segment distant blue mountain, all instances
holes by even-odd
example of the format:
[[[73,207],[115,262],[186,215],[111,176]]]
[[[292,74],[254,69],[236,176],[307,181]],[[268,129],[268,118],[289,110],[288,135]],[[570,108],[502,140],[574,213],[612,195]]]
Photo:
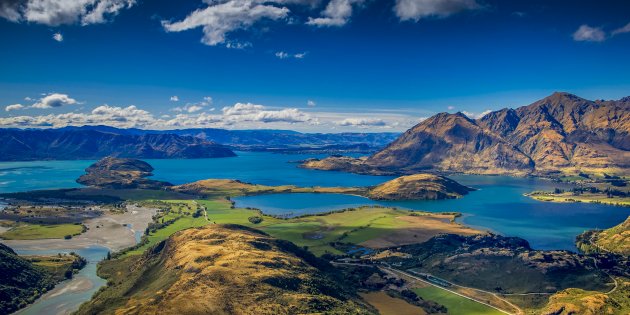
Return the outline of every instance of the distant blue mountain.
[[[397,137],[399,133],[340,133],[336,134],[314,133],[303,133],[287,130],[229,130],[209,128],[166,130],[121,129],[108,126],[83,126],[52,129],[0,129],[0,161],[80,159],[97,159],[107,156],[138,158],[204,158],[234,156],[232,149],[256,151],[289,152],[323,152],[327,153],[358,152],[364,153],[373,152],[382,148]]]

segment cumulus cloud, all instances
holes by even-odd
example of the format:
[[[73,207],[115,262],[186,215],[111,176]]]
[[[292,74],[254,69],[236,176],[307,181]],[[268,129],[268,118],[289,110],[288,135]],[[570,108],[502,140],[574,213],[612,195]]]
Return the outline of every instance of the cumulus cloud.
[[[204,35],[202,41],[204,44],[213,46],[225,42],[228,33],[241,29],[247,29],[257,22],[265,19],[276,20],[287,18],[290,10],[277,1],[251,0],[205,0],[207,7],[193,11],[187,17],[180,21],[175,22],[167,21],[162,21],[162,25],[167,32],[179,32],[202,27]]]
[[[236,103],[235,105],[223,108],[222,111],[225,123],[232,124],[242,122],[261,122],[265,123],[276,122],[295,123],[312,121],[312,119],[309,115],[294,108],[287,108],[279,110],[271,110],[262,105],[247,103]]]
[[[316,102],[312,100],[308,100],[307,102],[307,106],[312,107],[316,106]]]
[[[382,127],[387,125],[385,121],[381,119],[371,118],[348,118],[340,121],[336,122],[338,126],[348,126],[364,128],[367,127]]]
[[[592,27],[585,24],[579,27],[573,34],[573,39],[576,41],[580,41],[601,42],[606,39],[606,34],[601,28],[597,27]]]
[[[629,23],[624,26],[620,28],[613,30],[612,33],[613,36],[616,35],[624,33],[629,33],[630,31],[630,23]]]
[[[343,129],[349,130],[356,129],[405,129],[417,123],[417,118],[406,115],[382,113],[366,114],[358,116],[354,113],[324,112],[304,112],[296,108],[277,108],[251,103],[237,103],[216,111],[212,108],[204,107],[199,110],[190,105],[187,109],[173,115],[161,114],[156,116],[148,111],[132,105],[124,107],[105,105],[99,106],[87,112],[73,112],[32,116],[21,115],[12,117],[0,117],[0,127],[37,128],[94,125],[104,125],[121,128],[163,129],[186,128],[286,128],[287,124],[293,125],[290,129],[320,131],[324,130]],[[211,99],[207,98],[203,102],[209,104]]]
[[[483,117],[488,114],[492,112],[493,111],[489,109],[479,113],[475,113],[466,111],[462,111],[462,113],[472,119],[478,119]]]
[[[70,97],[66,94],[53,93],[49,94],[42,98],[30,107],[35,108],[44,109],[61,107],[66,105],[70,105],[79,104],[76,100]]]
[[[410,20],[417,21],[423,18],[432,17],[444,18],[457,13],[468,10],[476,10],[483,7],[475,0],[396,0],[394,11],[397,17],[402,21]]]
[[[50,26],[57,26],[65,24],[74,24],[79,23],[83,25],[105,23],[109,17],[117,15],[120,11],[132,7],[137,2],[134,0],[5,0],[0,3],[0,16],[12,22],[28,22],[42,24]]]
[[[450,110],[454,110],[455,108],[455,106],[448,106],[447,109]]]
[[[178,102],[179,101],[179,97],[177,96],[171,96],[170,99],[170,101],[174,102]]]
[[[96,108],[89,113],[67,113],[55,115],[29,116],[21,116],[0,118],[0,126],[9,127],[59,127],[72,126],[95,125],[105,125],[124,128],[137,127],[144,127],[152,125],[156,120],[149,112],[139,109],[134,106],[122,107],[115,107],[103,105]]]
[[[5,107],[5,111],[9,112],[10,111],[18,110],[23,109],[26,107],[20,104],[13,104]]]
[[[63,40],[64,39],[62,34],[60,33],[55,33],[52,38],[56,41],[58,42],[62,42]]]
[[[363,0],[331,0],[327,5],[320,17],[314,18],[309,18],[306,24],[320,27],[341,26],[345,25],[349,20],[352,14],[354,5],[359,5],[363,3]]]

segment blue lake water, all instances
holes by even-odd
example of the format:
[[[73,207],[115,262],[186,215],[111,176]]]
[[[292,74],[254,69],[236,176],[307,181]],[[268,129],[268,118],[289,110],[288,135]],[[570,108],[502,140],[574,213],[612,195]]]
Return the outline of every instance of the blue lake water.
[[[339,172],[318,171],[299,168],[297,161],[315,157],[319,159],[328,155],[277,154],[262,152],[237,152],[238,157],[206,159],[195,159],[145,160],[155,168],[153,178],[170,182],[174,184],[181,184],[209,178],[232,179],[237,179],[247,182],[265,185],[283,185],[290,184],[300,186],[368,186],[378,184],[394,177],[384,177],[350,174]]]
[[[90,165],[95,161],[83,160],[75,161],[40,161],[18,162],[0,162],[0,193],[45,189],[81,187],[75,180],[84,173],[84,169]]]
[[[355,196],[328,194],[290,194],[268,195],[236,198],[237,205],[258,208],[268,213],[300,215],[369,204],[379,204],[426,211],[457,211],[465,214],[461,222],[507,235],[518,236],[526,239],[537,249],[572,249],[575,236],[588,229],[611,227],[621,222],[630,215],[630,208],[591,204],[563,204],[538,202],[522,195],[533,190],[552,189],[560,184],[537,179],[490,176],[469,176],[461,175],[451,177],[461,183],[480,189],[460,199],[435,201],[377,202]],[[378,184],[394,177],[360,175],[337,172],[317,171],[298,168],[296,161],[312,157],[323,157],[316,155],[289,155],[258,152],[238,152],[238,157],[230,158],[179,160],[147,160],[155,169],[153,178],[179,184],[210,178],[230,178],[259,184],[274,185],[291,184],[301,186],[368,186]],[[0,192],[49,188],[79,187],[74,181],[92,161],[45,161],[41,162],[0,162]]]
[[[299,215],[374,204],[435,212],[444,211],[457,211],[465,214],[459,221],[468,225],[526,239],[537,249],[565,249],[574,250],[574,237],[586,230],[596,228],[608,228],[621,222],[630,215],[630,208],[590,204],[565,204],[537,202],[522,195],[529,191],[554,189],[558,184],[543,180],[505,177],[479,176],[452,176],[456,181],[480,189],[460,199],[435,201],[378,202],[357,196],[333,194],[288,194],[266,195],[236,198],[237,206],[258,208],[269,214]],[[301,186],[368,186],[375,185],[393,178],[342,173],[310,170],[298,168],[296,161],[312,157],[323,157],[315,155],[288,155],[254,152],[238,152],[239,156],[235,158],[180,160],[147,160],[155,169],[153,178],[179,184],[210,178],[238,179],[247,182],[269,185],[291,184]],[[81,187],[75,181],[93,161],[67,161],[0,162],[0,192],[13,192],[30,190]],[[71,291],[64,290],[73,282],[64,282],[57,287],[63,294],[49,294],[23,310],[18,314],[54,314],[70,312],[89,299],[96,290],[106,283],[96,275],[96,263],[106,255],[107,249],[99,246],[76,251],[91,262],[75,276],[87,278],[92,285],[87,290]],[[16,248],[19,254],[56,254],[57,251],[32,251]]]
[[[560,184],[538,179],[489,176],[458,175],[450,177],[461,183],[479,189],[460,199],[429,201],[375,201],[358,196],[331,194],[287,194],[263,195],[233,198],[237,206],[258,208],[267,213],[292,216],[355,207],[359,205],[374,205],[393,206],[408,209],[433,212],[456,211],[465,215],[458,221],[467,225],[496,232],[504,235],[521,237],[529,241],[532,247],[539,249],[560,249],[575,250],[575,236],[589,229],[611,227],[625,220],[630,214],[630,208],[581,203],[547,203],[537,201],[522,195],[533,190],[551,190]]]

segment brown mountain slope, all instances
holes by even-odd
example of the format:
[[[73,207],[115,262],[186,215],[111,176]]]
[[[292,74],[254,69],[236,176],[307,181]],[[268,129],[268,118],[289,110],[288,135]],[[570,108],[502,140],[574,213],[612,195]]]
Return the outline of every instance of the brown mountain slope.
[[[351,164],[353,169],[363,173],[382,172],[412,173],[428,169],[469,173],[522,175],[527,174],[546,175],[556,173],[574,174],[580,172],[628,175],[630,166],[630,97],[615,101],[591,101],[566,93],[555,93],[550,96],[527,106],[516,109],[504,109],[490,113],[479,119],[473,120],[460,113],[452,114],[440,113],[413,127],[384,149],[365,160],[356,160]],[[331,159],[323,162],[305,163],[304,167],[316,168],[325,164],[330,169],[339,169],[340,164]]]
[[[531,159],[516,148],[492,132],[481,127],[473,120],[460,113],[453,114],[441,113],[426,120],[412,128],[384,149],[367,159],[366,164],[380,168],[412,170],[434,169],[458,171],[463,170],[478,173],[489,173],[528,172],[533,166]]]
[[[141,257],[130,257],[106,262],[100,269],[100,273],[108,278],[108,287],[98,292],[91,301],[81,307],[77,314],[321,314],[370,314],[375,313],[370,307],[365,305],[353,291],[346,288],[333,267],[292,243],[275,239],[259,231],[237,225],[208,225],[204,227],[181,231],[149,250]]]

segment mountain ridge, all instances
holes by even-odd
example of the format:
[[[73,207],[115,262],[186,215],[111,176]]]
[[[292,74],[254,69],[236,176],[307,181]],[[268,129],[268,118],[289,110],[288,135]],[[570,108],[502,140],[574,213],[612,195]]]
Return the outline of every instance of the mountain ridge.
[[[212,142],[192,137],[167,134],[122,135],[95,130],[79,131],[22,130],[8,129],[0,129],[0,149],[3,153],[0,160],[5,161],[54,160],[98,159],[107,156],[134,158],[200,158],[229,157],[236,156],[234,152],[225,146]]]
[[[382,150],[362,160],[342,161],[333,157],[316,162],[310,161],[302,165],[308,168],[335,170],[358,170],[364,173],[398,173],[407,174],[424,171],[437,171],[497,175],[551,175],[587,173],[629,174],[630,164],[630,97],[612,101],[590,101],[565,92],[557,92],[532,104],[514,109],[506,108],[491,112],[477,119],[472,119],[461,113],[439,113],[415,125]]]

